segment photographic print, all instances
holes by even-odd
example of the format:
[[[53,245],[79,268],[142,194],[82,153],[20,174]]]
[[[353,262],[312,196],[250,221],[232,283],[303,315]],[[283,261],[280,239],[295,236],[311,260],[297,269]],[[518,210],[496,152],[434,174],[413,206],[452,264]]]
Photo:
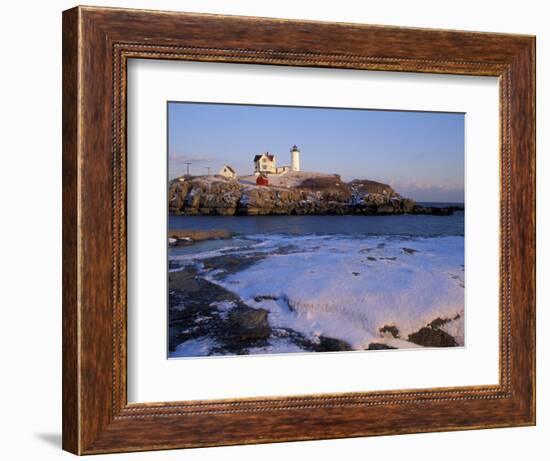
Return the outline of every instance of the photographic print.
[[[181,102],[168,102],[168,302],[169,358],[262,354],[395,350],[464,346],[465,292],[464,241],[464,113],[457,113]]]

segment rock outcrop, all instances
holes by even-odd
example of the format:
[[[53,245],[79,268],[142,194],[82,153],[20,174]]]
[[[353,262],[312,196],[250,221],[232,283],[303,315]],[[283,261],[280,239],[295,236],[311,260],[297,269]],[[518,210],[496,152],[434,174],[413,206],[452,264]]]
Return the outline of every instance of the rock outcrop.
[[[337,174],[307,178],[294,187],[275,187],[244,184],[234,179],[230,179],[219,176],[207,177],[179,178],[170,182],[168,194],[170,214],[199,215],[360,215],[431,214],[436,215],[451,215],[460,208],[455,207],[439,208],[420,206],[410,199],[402,197],[388,185],[368,180],[354,180],[349,183],[343,182]]]
[[[242,194],[243,186],[235,180],[225,179],[221,177],[211,180],[206,180],[199,178],[189,179],[183,180],[179,179],[171,182],[169,188],[169,212],[176,214],[234,215],[240,198]]]

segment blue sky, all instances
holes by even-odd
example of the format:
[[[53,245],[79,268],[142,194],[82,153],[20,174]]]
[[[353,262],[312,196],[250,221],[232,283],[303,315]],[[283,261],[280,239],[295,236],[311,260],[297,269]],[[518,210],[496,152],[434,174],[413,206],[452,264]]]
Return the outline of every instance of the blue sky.
[[[444,113],[344,109],[188,103],[176,103],[168,104],[168,122],[169,178],[181,176],[186,170],[185,162],[191,162],[190,173],[197,175],[206,174],[208,166],[214,174],[225,164],[231,165],[240,175],[253,173],[253,155],[267,151],[276,155],[278,166],[288,165],[290,161],[289,148],[295,143],[301,150],[301,169],[307,171],[340,174],[345,181],[357,178],[375,180],[390,184],[401,194],[419,201],[451,201],[462,202],[464,198],[464,114]]]

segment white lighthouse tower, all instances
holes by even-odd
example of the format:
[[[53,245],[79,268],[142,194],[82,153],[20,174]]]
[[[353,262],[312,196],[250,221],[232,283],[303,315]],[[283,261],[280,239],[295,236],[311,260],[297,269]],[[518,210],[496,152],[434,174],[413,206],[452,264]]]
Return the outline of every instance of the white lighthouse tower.
[[[290,151],[291,153],[291,170],[294,171],[300,171],[300,151],[296,145],[293,145]]]

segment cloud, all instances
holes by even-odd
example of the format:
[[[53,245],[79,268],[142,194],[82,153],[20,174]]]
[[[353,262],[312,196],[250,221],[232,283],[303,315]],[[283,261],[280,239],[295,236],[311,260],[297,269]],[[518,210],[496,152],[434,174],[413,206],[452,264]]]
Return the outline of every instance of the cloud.
[[[464,199],[464,185],[450,182],[448,183],[439,183],[419,182],[401,183],[392,181],[390,184],[392,188],[402,195],[412,198],[418,201],[431,201],[458,202],[462,202]]]
[[[194,154],[194,155],[175,153],[169,153],[169,161],[172,163],[178,163],[182,164],[186,162],[196,163],[203,164],[216,161],[217,159],[214,155],[200,154]]]
[[[405,188],[411,190],[432,190],[447,191],[463,189],[464,188],[463,184],[453,183],[452,182],[446,183],[417,182],[402,182],[390,181],[390,184],[394,189],[399,188]]]

